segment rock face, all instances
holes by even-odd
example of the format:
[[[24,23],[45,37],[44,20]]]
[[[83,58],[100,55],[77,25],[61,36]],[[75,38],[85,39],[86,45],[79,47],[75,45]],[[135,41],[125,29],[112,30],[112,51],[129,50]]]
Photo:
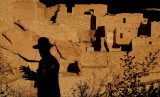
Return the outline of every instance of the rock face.
[[[47,7],[38,0],[0,0],[0,50],[5,54],[0,56],[4,56],[5,60],[12,66],[15,76],[13,76],[14,80],[21,79],[21,74],[19,70],[20,65],[28,66],[35,71],[38,67],[38,63],[33,63],[33,61],[39,61],[41,58],[38,50],[31,48],[37,44],[40,37],[47,37],[55,46],[51,48],[51,52],[58,60],[60,64],[60,85],[62,96],[69,96],[64,93],[69,93],[72,86],[77,82],[81,80],[93,81],[91,74],[96,74],[96,82],[99,83],[100,79],[104,77],[108,73],[110,73],[108,77],[108,82],[112,82],[115,76],[119,75],[119,73],[123,70],[119,63],[121,63],[120,59],[126,52],[121,52],[121,48],[112,48],[114,40],[113,41],[115,28],[117,28],[118,37],[125,41],[116,40],[120,42],[127,42],[126,38],[120,37],[122,31],[123,35],[129,37],[129,40],[133,38],[129,36],[136,36],[137,34],[138,27],[143,20],[143,14],[137,14],[139,13],[131,14],[127,14],[109,15],[105,14],[107,11],[106,5],[97,4],[83,5],[74,5],[72,13],[67,13],[67,8],[64,4],[56,5],[51,7]],[[156,32],[159,31],[159,22],[151,22],[152,35],[155,40],[153,41],[148,40],[148,38],[145,39],[140,37],[133,41],[133,50],[137,50],[137,52],[131,52],[132,56],[138,55],[144,51],[140,50],[146,47],[144,40],[151,49],[146,48],[149,50],[153,50],[153,45],[157,48],[159,47],[156,41],[159,40],[159,33]],[[94,30],[90,30],[91,18],[91,14],[86,13],[94,9],[96,17],[96,21],[97,25]],[[76,63],[74,62],[78,62],[78,71],[82,71],[80,73],[78,72],[79,77],[74,73],[67,72],[67,68],[70,68],[70,64]],[[105,35],[104,37],[95,36],[95,33],[98,33],[99,31],[95,29],[100,29],[100,33],[105,31]],[[136,57],[136,61],[140,60],[146,56],[145,52],[144,54]],[[50,20],[53,18],[55,19],[55,24]],[[95,40],[99,40],[95,46],[94,43]],[[102,50],[95,50],[96,46],[97,48]],[[156,68],[157,72],[159,72],[159,68]],[[8,76],[8,78],[12,79],[12,76]],[[25,80],[21,81],[19,80],[17,81],[24,82]],[[139,42],[140,39],[143,42]],[[106,48],[110,48],[107,51]],[[135,18],[137,16],[140,18]],[[139,43],[141,45],[136,45]]]
[[[12,22],[13,18],[11,13],[12,11],[11,0],[1,0],[0,3],[0,13],[1,11],[0,16],[0,33],[7,30],[10,26],[11,25],[12,25],[13,20]]]
[[[34,44],[35,45],[36,45],[39,37],[41,36],[37,35],[36,34],[36,33],[32,31],[25,29],[27,30],[21,29],[23,28],[17,25],[14,25],[14,27],[3,33],[1,33],[0,38],[1,36],[0,41],[1,41],[0,46],[9,50],[12,52],[19,54],[29,59],[34,60],[32,59],[38,60],[40,58],[38,53],[36,57],[35,56],[37,52],[36,50],[32,48]],[[56,45],[55,48],[57,48],[50,51],[53,53],[53,54],[57,52],[57,55],[58,53],[60,57],[66,60],[72,60],[79,59],[81,50],[79,46],[75,43],[71,41],[57,41],[55,45]],[[51,43],[54,43],[55,41],[55,39],[54,38],[50,38]],[[53,35],[54,37],[54,34]]]
[[[81,50],[79,45],[75,43],[74,43],[71,41],[67,42],[57,42],[56,45],[57,48],[59,53],[60,53],[61,57],[67,60],[75,60],[80,58],[81,56]]]
[[[1,36],[0,41],[1,41],[0,46],[9,50],[12,52],[19,54],[22,54],[20,55],[27,57],[25,58],[33,59],[35,54],[36,53],[34,49],[32,49],[32,47],[35,43],[36,45],[36,41],[38,37],[39,36],[35,36],[31,34],[35,32],[29,31],[28,30],[26,31],[22,30],[19,26],[15,25],[14,27],[3,33],[1,33],[0,38]]]
[[[23,20],[19,20],[20,25],[21,24],[28,29],[35,32],[36,34],[41,36],[45,36],[49,38],[52,38],[53,40],[60,41],[66,41],[66,42],[70,40],[74,42],[79,42],[79,38],[78,31],[74,28],[72,28],[66,25],[57,23],[53,24],[48,23],[46,20],[40,21]]]
[[[8,29],[6,32],[0,33],[0,51],[2,48],[5,54],[5,58],[6,57],[8,58],[6,59],[9,63],[14,69],[13,73],[14,71],[15,76],[9,80],[7,81],[18,79],[21,77],[21,74],[19,70],[17,69],[22,65],[29,65],[31,69],[35,71],[37,69],[38,63],[32,63],[24,61],[24,59],[31,60],[40,60],[40,58],[38,50],[33,49],[32,46],[37,44],[38,40],[39,37],[43,37],[39,35],[41,34],[37,34],[37,32],[31,31],[29,27],[23,25],[22,22],[15,22],[12,27],[13,28]],[[81,55],[81,50],[80,46],[76,43],[71,41],[57,40],[54,37],[50,36],[49,38],[50,42],[55,44],[55,46],[51,49],[51,53],[57,58],[60,63],[60,73],[63,72],[67,73],[67,68],[69,64],[75,60],[76,60],[80,59]],[[72,84],[71,83],[69,88],[68,86],[68,90],[65,91],[69,92],[68,91],[72,86]],[[64,85],[61,83],[65,83],[62,81],[60,81],[61,85]],[[67,78],[65,78],[65,82],[66,81],[69,79]],[[64,91],[65,90],[61,89],[63,94]],[[56,36],[54,33],[51,35]],[[64,80],[63,78],[59,78],[62,80]],[[57,39],[60,37],[56,37]],[[22,81],[18,80],[16,81],[20,81],[20,82]],[[62,86],[60,87],[64,87],[66,86]],[[76,82],[76,81],[77,80],[73,81]],[[33,87],[33,86],[34,85],[30,86]],[[35,90],[36,89],[32,90],[35,91]],[[14,80],[13,83],[14,85]]]

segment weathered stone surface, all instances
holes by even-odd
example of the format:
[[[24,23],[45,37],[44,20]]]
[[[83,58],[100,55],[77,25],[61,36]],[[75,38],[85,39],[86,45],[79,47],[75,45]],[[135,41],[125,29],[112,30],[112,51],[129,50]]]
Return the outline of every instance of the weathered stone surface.
[[[58,5],[46,8],[44,4],[40,3],[39,0],[1,0],[0,3],[0,50],[2,50],[4,55],[0,55],[5,58],[5,61],[10,63],[14,70],[13,73],[16,75],[12,78],[10,74],[6,78],[7,80],[14,79],[12,82],[18,79],[21,79],[21,74],[18,69],[22,65],[29,65],[32,70],[37,71],[38,63],[27,62],[23,60],[23,57],[29,60],[40,60],[39,51],[32,48],[33,45],[37,44],[38,38],[41,37],[47,37],[55,46],[51,49],[51,53],[57,58],[60,64],[60,84],[62,95],[62,97],[68,95],[73,84],[81,80],[87,80],[92,81],[91,76],[94,72],[96,74],[96,78],[97,84],[106,74],[111,73],[108,77],[108,82],[112,82],[113,78],[123,71],[122,67],[119,65],[121,64],[120,57],[124,57],[125,52],[121,52],[121,48],[112,48],[114,35],[113,33],[116,28],[117,33],[115,38],[117,43],[124,45],[127,45],[132,40],[132,52],[129,53],[133,56],[136,56],[135,61],[140,62],[146,61],[144,59],[148,54],[148,52],[153,51],[153,52],[159,48],[159,33],[160,29],[159,22],[151,22],[151,37],[137,37],[138,28],[141,22],[147,24],[147,21],[144,21],[143,14],[136,13],[132,14],[128,13],[124,13],[113,15],[105,14],[107,11],[106,5],[97,4],[83,5],[75,5],[72,13],[67,13],[67,8],[64,4],[60,4],[60,8],[57,14],[56,23],[53,23],[49,20],[57,13],[55,13],[58,9]],[[97,27],[96,28],[103,26],[105,31],[106,36],[102,39],[101,37],[101,51],[94,51],[92,42],[97,39],[94,35],[97,30],[93,31],[90,31],[90,16],[83,13],[90,10],[95,9],[95,14],[97,17],[96,23]],[[69,64],[74,62],[78,61],[80,68],[80,76],[75,75],[77,74],[68,73],[67,70]],[[157,73],[153,73],[148,77],[143,79],[149,81],[149,80],[159,78],[159,68],[152,70]],[[106,52],[106,48],[103,46],[105,42],[110,52]],[[26,82],[23,80],[17,80],[21,83]],[[158,58],[158,63],[160,62],[160,58]],[[20,53],[21,57],[17,55]],[[123,37],[121,37],[121,33]]]
[[[20,55],[24,56],[29,59],[34,59],[34,57],[36,53],[36,51],[31,47],[38,42],[35,42],[38,40],[35,40],[39,37],[37,36],[31,35],[35,32],[29,31],[23,31],[19,26],[15,25],[12,29],[10,29],[6,32],[2,33],[0,36],[1,38],[0,39],[1,43],[0,41],[0,46],[5,48],[11,51],[12,52],[19,54],[22,54]]]
[[[81,50],[78,44],[75,43],[71,41],[67,41],[69,42],[57,42],[56,44],[57,48],[60,53],[61,57],[63,57],[65,59],[69,60],[73,60],[80,59],[81,55]]]
[[[4,32],[4,31],[8,30],[8,29],[12,24],[12,18],[13,20],[12,13],[12,7],[11,0],[1,0],[0,3],[0,33]]]
[[[33,45],[37,44],[38,38],[41,36],[35,35],[33,34],[36,33],[28,30],[25,31],[23,30],[18,26],[16,24],[14,27],[6,32],[1,34],[1,36],[0,41],[1,41],[0,45],[5,48],[10,50],[10,51],[15,53],[20,54],[25,57],[32,60],[34,59],[36,60],[40,58],[38,53],[35,49],[31,48],[34,46]],[[64,59],[71,60],[79,59],[80,57],[80,53],[81,51],[79,46],[75,43],[71,41],[65,42],[61,41],[57,41],[56,44],[56,49],[52,50],[51,52],[55,53],[55,55],[60,54],[59,56]],[[50,40],[53,44],[55,39],[54,40],[50,37]],[[57,52],[59,53],[56,53]]]

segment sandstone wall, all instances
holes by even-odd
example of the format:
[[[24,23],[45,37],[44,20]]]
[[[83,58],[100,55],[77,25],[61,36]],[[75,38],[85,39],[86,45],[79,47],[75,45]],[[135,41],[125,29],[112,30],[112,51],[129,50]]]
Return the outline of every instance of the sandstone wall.
[[[141,36],[143,37],[135,37],[137,38],[133,39],[132,44],[133,51],[139,51],[139,50],[143,52],[148,51],[146,52],[154,51],[158,50],[160,48],[160,44],[159,40],[160,40],[159,38],[149,37]]]
[[[123,56],[125,53],[126,52],[104,52],[106,53],[102,52],[104,53],[100,52],[98,52],[94,51],[96,52],[92,52],[88,53],[90,52],[86,53],[83,53],[81,57],[81,66],[84,67],[95,67],[93,66],[98,67],[106,67],[110,64],[118,64],[120,59],[119,58]]]
[[[80,42],[79,41],[82,35],[86,33],[86,35],[89,34],[90,24],[90,16],[88,15],[75,15],[71,13],[67,13],[66,8],[66,6],[62,4],[60,6],[60,11],[58,13],[57,24],[59,24],[59,25],[67,28],[65,32],[66,34],[67,32],[69,36],[73,38],[71,40],[76,42]],[[69,29],[70,29],[70,31],[66,31]],[[78,36],[73,36],[73,35],[77,35]],[[84,36],[83,38],[85,38]]]
[[[40,2],[36,0],[37,1],[29,0],[1,0],[0,3],[0,31],[2,32],[8,30],[12,25],[14,21],[25,19],[29,21],[32,20],[32,21],[35,20],[41,21],[43,20],[44,22],[45,18],[45,9],[44,5],[40,3]]]
[[[0,33],[6,31],[12,24],[12,17],[13,19],[12,15],[12,11],[11,8],[12,10],[12,5],[11,0],[0,0]]]
[[[17,1],[13,2],[13,6],[12,13],[14,18],[18,19],[22,20],[20,19],[34,20],[38,20],[45,19],[45,7],[39,2],[33,1],[33,0],[31,1]]]
[[[133,51],[138,52],[152,52],[150,51],[154,52],[156,51],[160,48],[160,44],[159,40],[160,40],[159,36],[160,26],[159,27],[160,23],[160,22],[151,22],[151,37],[143,36],[137,37],[133,39],[132,44]]]
[[[144,21],[143,16],[143,14],[139,13],[133,13],[135,14],[127,13],[120,13],[122,14],[110,15],[106,15],[103,17],[98,17],[97,20],[97,26],[105,26],[106,40],[109,47],[110,51],[120,51],[120,49],[116,49],[114,50],[112,49],[113,41],[114,31],[116,31],[116,43],[124,45],[122,44],[129,44],[132,39],[137,36],[139,25],[140,27],[141,22],[143,22]]]
[[[151,22],[151,36],[154,37],[159,37],[160,35],[160,22]]]
[[[78,30],[82,30],[80,31],[85,30],[89,30],[90,26],[90,16],[86,15],[88,16],[84,15],[75,15],[77,14],[74,15],[70,13],[68,13],[67,14],[65,5],[61,4],[60,7],[60,11],[58,12],[58,16],[57,23],[63,24],[70,27],[70,28],[74,28]]]
[[[105,5],[101,4],[75,4],[75,6],[73,8],[73,14],[76,15],[84,15],[84,12],[86,12],[90,10],[91,9],[95,10],[94,11],[94,14],[97,16],[104,16],[105,14],[106,12],[107,14],[107,5],[103,4]]]
[[[18,2],[13,2],[13,12],[12,10],[13,14],[12,12],[13,16],[14,17],[18,19],[26,19],[35,20],[35,2],[29,1],[24,1],[26,2],[20,1]]]
[[[121,28],[117,28],[116,31],[116,43],[119,44],[123,44],[121,45],[125,44],[126,44],[126,45],[130,43],[130,42],[133,38],[137,37],[138,29],[139,28],[129,27],[123,27]]]

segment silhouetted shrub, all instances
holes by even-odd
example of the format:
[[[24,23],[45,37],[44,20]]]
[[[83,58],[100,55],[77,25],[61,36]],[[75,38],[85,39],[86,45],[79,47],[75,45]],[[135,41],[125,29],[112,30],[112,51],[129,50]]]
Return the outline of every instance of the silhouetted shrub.
[[[8,65],[10,64],[5,61],[4,62],[4,58],[3,60],[1,56],[0,58],[0,74],[2,74],[2,75],[6,73],[7,72],[12,72],[12,69],[10,65]]]
[[[149,71],[154,69],[157,64],[158,66],[157,60],[156,62],[157,57],[157,53],[158,54],[160,50],[156,51],[158,52],[152,53],[150,52],[148,57],[145,57],[145,61],[141,63],[135,62],[133,61],[135,57],[133,56],[129,56],[129,54],[124,55],[124,58],[120,58],[122,62],[121,66],[122,66],[124,70],[123,75],[124,75],[121,80],[116,79],[119,81],[117,83],[113,82],[114,83],[109,83],[107,87],[108,87],[109,91],[108,93],[109,93],[108,97],[127,97],[159,97],[157,93],[160,92],[160,87],[159,89],[160,85],[159,81],[155,81],[148,85],[144,83],[140,82],[140,78],[142,78],[144,76],[150,75],[148,74],[151,72]],[[154,87],[153,85],[157,83],[159,86],[159,87]],[[147,85],[150,88],[148,89],[147,90]],[[154,92],[152,91],[157,91],[158,89],[158,92]]]
[[[108,75],[106,75],[104,79],[101,82],[98,89],[96,89],[93,87],[95,83],[93,83],[93,85],[88,84],[87,82],[76,84],[76,86],[73,90],[73,96],[76,97],[160,97],[160,81],[156,80],[153,81],[147,84],[147,83],[140,82],[140,78],[145,77],[143,76],[148,76],[151,70],[153,70],[158,64],[156,58],[157,60],[157,56],[160,51],[159,49],[157,52],[153,53],[150,52],[148,57],[145,57],[145,61],[141,63],[136,62],[134,61],[135,57],[136,56],[130,56],[128,52],[123,58],[120,58],[121,62],[121,67],[123,67],[122,77],[120,79],[120,75],[116,76],[113,80],[113,81],[107,84],[108,85],[104,84],[106,79]],[[106,90],[103,92],[101,92],[101,91],[104,86]],[[95,92],[92,92],[93,91]]]

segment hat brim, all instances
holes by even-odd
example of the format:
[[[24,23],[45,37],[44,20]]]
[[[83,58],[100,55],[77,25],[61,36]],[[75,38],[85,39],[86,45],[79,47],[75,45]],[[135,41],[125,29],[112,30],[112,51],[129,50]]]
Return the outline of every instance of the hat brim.
[[[35,49],[39,49],[39,45],[34,45],[33,48]]]
[[[50,44],[49,45],[43,46],[43,47],[38,45],[34,45],[33,48],[35,49],[46,48],[50,48],[54,46],[55,45]]]

